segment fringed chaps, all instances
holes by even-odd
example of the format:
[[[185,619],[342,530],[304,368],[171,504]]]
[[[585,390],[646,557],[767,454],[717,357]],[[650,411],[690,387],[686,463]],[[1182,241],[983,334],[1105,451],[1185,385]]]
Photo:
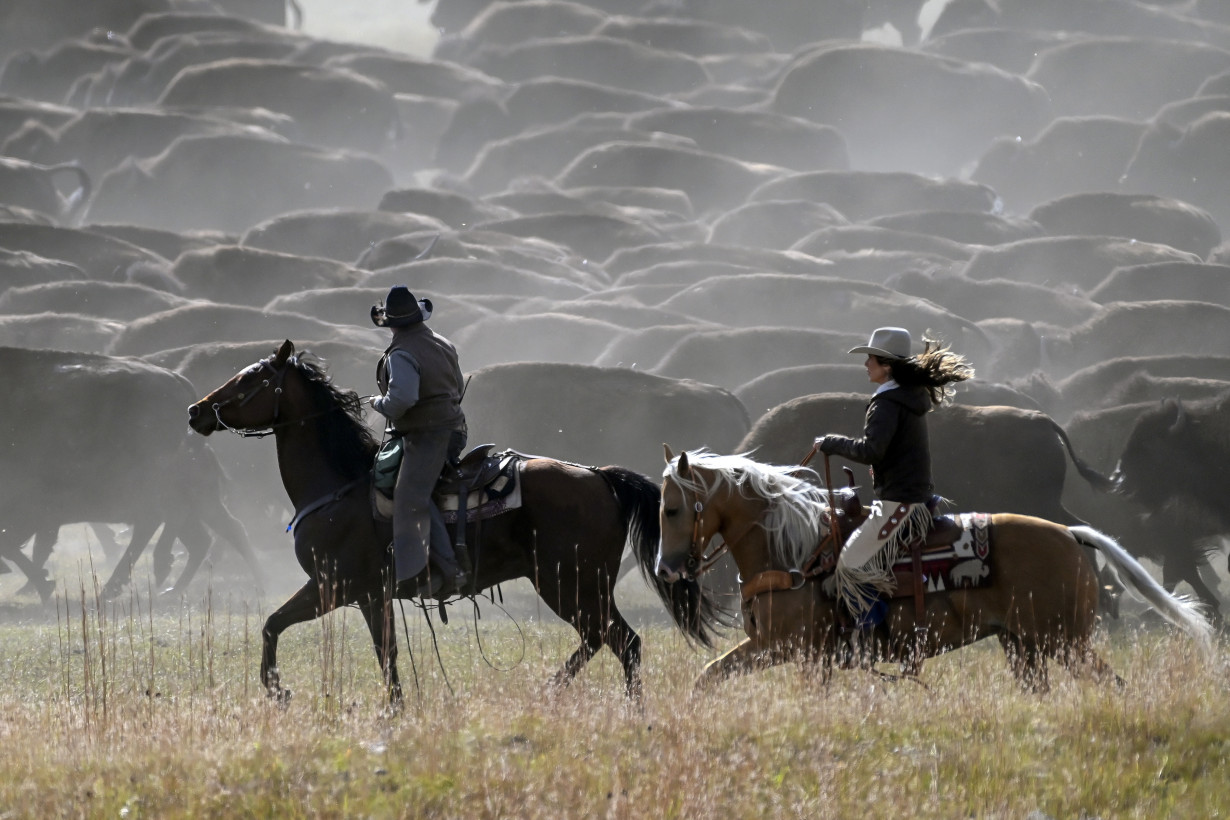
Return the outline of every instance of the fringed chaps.
[[[875,603],[881,593],[890,595],[896,584],[892,568],[908,545],[916,539],[925,536],[931,525],[931,512],[924,503],[905,504],[889,500],[872,502],[870,517],[852,534],[841,552],[835,571],[836,592],[852,614],[861,620]]]

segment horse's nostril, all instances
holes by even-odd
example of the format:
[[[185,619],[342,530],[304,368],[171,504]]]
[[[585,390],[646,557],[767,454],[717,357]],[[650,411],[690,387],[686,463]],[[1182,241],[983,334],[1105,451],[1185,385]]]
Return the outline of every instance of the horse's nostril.
[[[198,405],[193,405],[188,408],[188,414],[190,419],[194,419],[198,417],[200,412]]]

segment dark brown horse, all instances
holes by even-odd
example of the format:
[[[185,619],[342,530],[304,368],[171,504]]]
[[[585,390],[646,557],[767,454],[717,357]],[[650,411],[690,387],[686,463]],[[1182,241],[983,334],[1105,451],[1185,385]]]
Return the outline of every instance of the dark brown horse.
[[[759,463],[743,456],[688,451],[675,458],[667,447],[660,519],[659,576],[671,581],[699,576],[709,563],[705,553],[714,537],[721,533],[742,578],[742,616],[747,639],[705,667],[696,684],[700,687],[742,673],[793,660],[819,662],[826,677],[838,646],[834,598],[824,588],[825,573],[809,573],[809,562],[829,530],[826,491],[803,476],[814,471]],[[1169,594],[1125,551],[1110,538],[1086,526],[1068,527],[1026,515],[992,514],[989,585],[927,593],[922,634],[915,633],[915,611],[910,597],[890,600],[886,634],[876,641],[870,660],[900,661],[915,671],[922,659],[992,636],[999,637],[1019,681],[1042,691],[1047,687],[1046,659],[1055,657],[1075,673],[1090,672],[1097,678],[1117,678],[1090,646],[1099,601],[1096,573],[1082,547],[1095,547],[1133,589],[1171,623],[1193,636],[1206,649],[1211,648],[1211,626],[1195,604]]]
[[[366,620],[394,704],[401,702],[392,598],[413,596],[418,590],[408,582],[395,586],[391,579],[391,525],[372,516],[370,473],[378,445],[365,421],[359,396],[336,389],[320,366],[296,353],[288,340],[273,355],[246,368],[189,408],[189,425],[204,436],[221,429],[273,432],[283,484],[297,513],[293,539],[297,560],[309,577],[304,586],[266,620],[260,678],[272,696],[283,696],[276,661],[277,638],[289,626],[316,618],[340,606],[356,604]],[[620,467],[589,468],[545,458],[530,458],[521,466],[522,506],[467,529],[479,590],[521,577],[528,578],[550,608],[579,632],[582,643],[552,679],[565,686],[604,644],[620,658],[629,695],[639,697],[641,639],[619,612],[612,595],[622,551],[630,543],[645,574],[687,637],[703,645],[711,644],[714,605],[693,581],[664,582],[652,573],[658,537],[659,487],[645,477]]]

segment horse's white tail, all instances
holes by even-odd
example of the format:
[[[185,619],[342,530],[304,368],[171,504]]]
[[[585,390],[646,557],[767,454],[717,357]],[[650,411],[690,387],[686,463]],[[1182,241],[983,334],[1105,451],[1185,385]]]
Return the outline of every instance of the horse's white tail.
[[[1168,592],[1122,547],[1112,538],[1088,526],[1073,526],[1068,528],[1075,538],[1083,545],[1097,548],[1108,563],[1135,594],[1159,612],[1165,620],[1185,632],[1197,642],[1202,653],[1207,657],[1213,654],[1213,627],[1200,604],[1189,596],[1176,596]]]

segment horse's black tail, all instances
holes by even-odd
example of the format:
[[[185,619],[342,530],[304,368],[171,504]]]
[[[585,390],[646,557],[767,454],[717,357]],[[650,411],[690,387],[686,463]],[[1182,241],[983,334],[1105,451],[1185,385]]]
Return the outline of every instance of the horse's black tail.
[[[655,571],[660,534],[659,523],[660,488],[643,475],[623,467],[609,466],[597,470],[608,483],[617,499],[627,527],[627,537],[632,546],[641,574],[662,600],[673,619],[689,641],[710,649],[719,629],[729,627],[733,621],[732,615],[720,605],[712,592],[704,589],[694,580],[683,580],[669,583],[658,577]]]
[[[1050,419],[1051,425],[1066,448],[1079,474],[1096,490],[1103,492],[1110,492],[1114,486],[1114,482],[1108,477],[1103,475],[1092,468],[1075,453],[1073,446],[1065,430],[1054,420]]]

